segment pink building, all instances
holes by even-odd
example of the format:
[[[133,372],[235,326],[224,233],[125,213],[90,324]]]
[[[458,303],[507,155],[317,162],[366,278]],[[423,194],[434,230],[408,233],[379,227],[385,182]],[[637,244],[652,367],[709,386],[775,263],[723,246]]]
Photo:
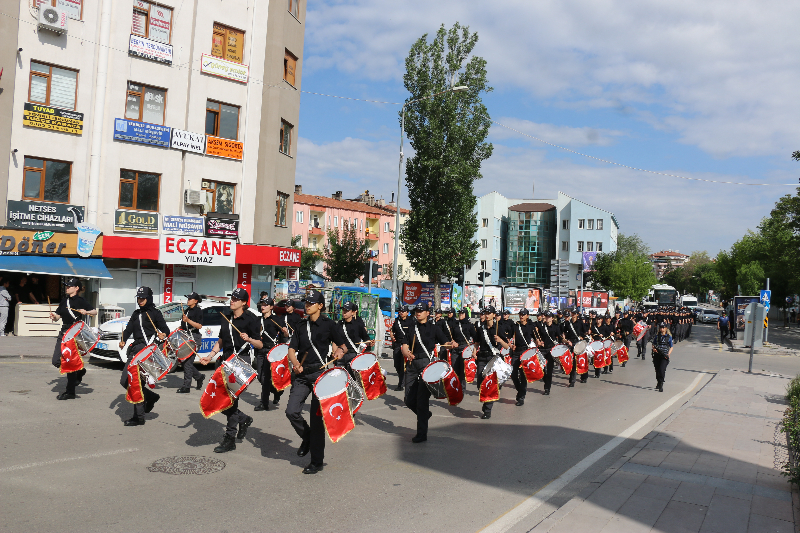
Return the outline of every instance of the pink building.
[[[393,261],[395,220],[394,207],[388,206],[381,200],[375,202],[367,192],[357,200],[342,200],[342,192],[338,191],[330,197],[302,194],[302,185],[295,185],[294,210],[292,221],[292,235],[301,237],[300,245],[321,250],[325,244],[329,228],[342,230],[345,221],[350,225],[355,225],[357,231],[366,238],[372,251],[377,252],[376,262],[380,265],[391,265]],[[389,276],[380,276],[380,280]]]

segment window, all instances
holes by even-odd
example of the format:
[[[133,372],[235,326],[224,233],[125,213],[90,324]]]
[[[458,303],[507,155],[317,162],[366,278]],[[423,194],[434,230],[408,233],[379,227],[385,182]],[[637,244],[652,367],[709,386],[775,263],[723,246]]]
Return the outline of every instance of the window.
[[[280,138],[280,144],[279,151],[287,155],[291,155],[290,151],[291,143],[291,137],[293,126],[287,122],[281,119]]]
[[[234,140],[238,140],[238,128],[240,107],[226,104],[210,100],[207,100],[206,109],[206,118],[205,133],[212,136]]]
[[[578,229],[584,229],[585,227],[585,219],[579,219],[578,222]]]
[[[26,199],[65,203],[69,201],[71,170],[72,163],[24,157],[24,181],[22,198]]]
[[[596,229],[598,230],[602,230],[603,228],[603,219],[597,219]]]
[[[311,249],[316,250],[317,248],[317,238],[315,237],[311,239],[309,244]]]
[[[128,170],[121,170],[120,188],[119,197],[119,208],[128,208],[147,211],[158,211],[159,195],[159,187],[160,175],[151,173],[140,172]]]
[[[579,252],[583,252],[584,250],[584,242],[582,241],[577,241],[577,251]]]
[[[333,223],[334,227],[338,227],[338,216],[334,216],[333,219]]]
[[[296,222],[301,223],[303,222],[303,212],[301,211],[297,211],[296,214]]]
[[[133,0],[133,16],[131,33],[135,35],[155,41],[168,44],[170,43],[171,29],[172,9],[142,0]]]
[[[285,50],[284,67],[284,75],[283,79],[287,82],[293,86],[295,86],[296,76],[296,69],[297,57],[287,50]]]
[[[389,245],[388,243],[384,243],[383,248],[383,252],[384,254],[388,254],[389,252]]]
[[[329,214],[327,217],[327,226],[330,227],[331,225],[331,217]]]
[[[568,251],[569,249],[568,245],[569,245],[568,241],[562,241],[561,251]]]
[[[593,251],[593,243],[592,241],[588,241],[587,243],[586,241],[586,251],[590,251],[589,252]]]
[[[276,217],[275,226],[286,227],[286,214],[289,195],[281,192],[278,192],[276,199]]]
[[[389,222],[385,222],[384,229],[384,233],[388,233],[391,231],[390,228],[390,224]]]
[[[288,0],[288,10],[293,16],[299,20],[299,1],[301,0]]]
[[[482,227],[488,227],[489,223],[489,222],[488,218],[483,218],[482,221]]]
[[[566,220],[562,220],[562,229],[565,230],[569,230],[569,219],[564,219]]]
[[[243,49],[245,32],[227,27],[215,22],[213,26],[212,47],[212,56],[238,63],[243,63]]]
[[[594,224],[594,220],[592,219],[588,219],[587,224],[587,229],[589,230],[593,230]]]
[[[205,207],[205,212],[214,212],[230,214],[234,213],[235,185],[231,184],[216,182],[208,180],[202,180],[202,190],[207,191],[207,197]]]
[[[501,222],[501,220],[497,218],[495,218],[495,230],[500,230]]]
[[[481,270],[485,270],[486,268],[486,262],[487,261],[483,260],[480,262],[481,268]]]
[[[488,247],[488,243],[486,239],[482,239],[481,242],[481,246],[484,250],[485,249]]]
[[[31,61],[29,101],[69,110],[75,110],[78,71],[61,68]]]
[[[82,20],[82,0],[38,0],[37,5],[40,6],[44,4],[61,8],[66,12],[68,17],[77,20]]]
[[[155,124],[164,125],[164,120],[165,110],[166,90],[146,86],[132,82],[128,82],[127,96],[125,118],[132,120]]]
[[[598,252],[602,252],[602,242],[597,242],[596,245],[596,251]]]

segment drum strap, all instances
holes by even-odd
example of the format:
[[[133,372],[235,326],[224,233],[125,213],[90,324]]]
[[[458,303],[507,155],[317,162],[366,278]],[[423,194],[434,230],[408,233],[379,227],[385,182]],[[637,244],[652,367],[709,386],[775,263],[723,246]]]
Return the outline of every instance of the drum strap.
[[[310,326],[310,321],[306,320],[308,339],[310,344],[312,348],[316,354],[319,360],[321,365],[325,366],[325,363],[322,358],[319,352],[314,344],[312,340]],[[330,345],[328,351],[328,357],[331,351]]]
[[[252,346],[249,342],[245,342],[237,351],[235,345],[232,324],[229,320],[229,332],[232,344],[233,344],[235,353],[237,356],[244,351],[248,346],[251,350],[251,360],[252,358]]]
[[[525,337],[520,325],[518,324],[518,329],[521,337],[526,345],[530,348],[533,346],[531,346],[532,340],[528,341]]]
[[[428,358],[432,359],[430,352],[428,351],[423,342],[418,328],[416,324],[415,325],[415,330],[416,338],[420,341],[420,345],[423,350]]]
[[[461,335],[466,344],[469,344],[465,334],[464,334],[460,320],[458,323],[458,327]]]
[[[348,342],[356,353],[360,352],[359,351],[349,336],[346,326],[346,322],[343,321],[342,324],[343,330],[346,338]]]
[[[487,331],[483,326],[482,330],[485,341],[486,340],[487,344],[495,355],[499,354],[499,350],[495,347],[492,344],[489,338]]]
[[[272,338],[266,331],[264,327],[264,319],[262,316],[261,325],[261,333],[262,335],[266,335],[269,340],[274,344],[272,345],[278,345],[277,338]]]
[[[73,320],[77,320],[77,318],[75,314],[73,312],[71,308],[72,307],[70,301],[69,297],[67,297],[67,301],[66,302],[67,306],[67,310],[73,319]]]
[[[143,328],[142,314],[141,310],[138,317],[140,328],[142,335],[143,339],[147,339],[147,337]],[[153,333],[155,334],[148,340],[146,342],[148,345],[152,343],[157,333]]]
[[[575,338],[579,338],[573,326],[573,322],[568,320],[567,322]]]

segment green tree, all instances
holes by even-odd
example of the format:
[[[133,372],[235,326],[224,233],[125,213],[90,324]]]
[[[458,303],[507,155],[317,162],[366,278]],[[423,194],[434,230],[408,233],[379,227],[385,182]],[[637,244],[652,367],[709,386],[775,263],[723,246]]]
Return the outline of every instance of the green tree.
[[[617,241],[617,253],[624,255],[634,254],[647,255],[650,253],[650,248],[642,239],[638,234],[629,235],[619,234]]]
[[[352,283],[356,279],[363,275],[365,265],[369,260],[369,246],[366,240],[357,234],[354,223],[351,227],[345,220],[342,229],[336,228],[329,229],[327,233],[327,242],[324,249],[323,256],[325,263],[325,278],[331,281]]]
[[[439,285],[442,277],[458,270],[475,259],[478,245],[473,239],[478,226],[473,212],[476,204],[473,186],[474,181],[481,178],[481,162],[491,156],[492,144],[485,142],[491,122],[486,107],[482,104],[481,93],[493,90],[487,84],[485,59],[471,55],[479,36],[457,22],[448,30],[442,25],[429,43],[427,33],[414,43],[405,61],[404,85],[410,94],[407,100],[404,130],[416,154],[406,162],[406,181],[411,211],[400,237],[412,269],[431,278],[435,285],[436,306],[440,306]],[[457,86],[467,86],[468,90],[455,93],[446,91]]]
[[[649,246],[636,234],[628,236],[620,234],[617,241],[617,248],[615,252],[598,254],[594,265],[595,271],[592,276],[593,283],[604,289],[613,291],[616,296],[626,297],[636,301],[642,300],[647,294],[652,285],[657,283],[649,256]]]
[[[741,288],[743,295],[758,295],[763,286],[766,277],[762,265],[757,261],[752,261],[739,267],[737,274],[737,283]]]

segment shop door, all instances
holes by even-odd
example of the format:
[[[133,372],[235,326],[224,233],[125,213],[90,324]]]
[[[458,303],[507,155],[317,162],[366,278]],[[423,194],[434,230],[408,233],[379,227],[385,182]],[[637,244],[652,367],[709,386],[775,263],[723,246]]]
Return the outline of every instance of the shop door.
[[[194,281],[173,280],[173,302],[187,303],[186,295],[191,294],[194,290]]]
[[[119,306],[125,309],[126,316],[130,316],[136,308],[136,299],[135,295],[137,284],[137,272],[134,270],[109,270],[114,279],[104,279],[100,280],[100,284],[99,305],[112,305]]]
[[[163,304],[162,297],[163,290],[162,279],[162,274],[154,272],[140,272],[140,286],[146,286],[151,288],[153,292],[153,301],[156,306]]]

